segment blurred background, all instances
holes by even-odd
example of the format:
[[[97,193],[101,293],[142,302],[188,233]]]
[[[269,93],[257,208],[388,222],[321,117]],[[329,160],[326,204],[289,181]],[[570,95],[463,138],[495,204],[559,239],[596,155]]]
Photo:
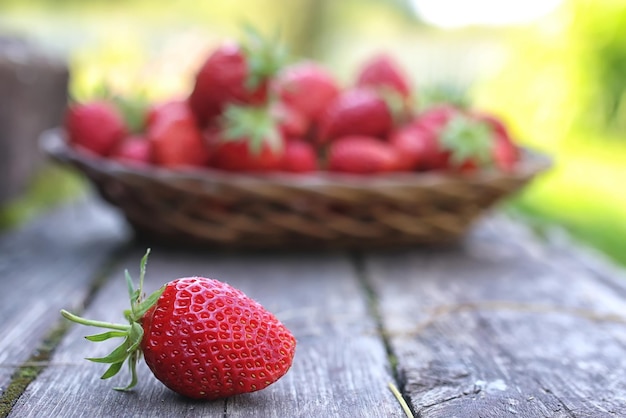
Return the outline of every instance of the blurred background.
[[[525,218],[535,226],[562,225],[575,236],[626,265],[626,2],[619,0],[523,0],[515,1],[481,0],[243,0],[218,1],[172,0],[29,0],[0,0],[0,39],[25,41],[40,53],[53,57],[68,68],[67,88],[74,99],[87,101],[106,83],[117,93],[157,99],[185,94],[190,88],[196,71],[214,45],[226,38],[240,37],[242,24],[251,24],[266,34],[278,33],[293,55],[318,60],[346,83],[364,60],[380,50],[390,53],[409,73],[418,91],[433,85],[444,85],[465,90],[474,104],[502,116],[520,142],[553,155],[555,168],[505,204],[505,209]],[[0,200],[0,228],[12,228],[46,207],[86,189],[82,179],[60,169],[36,163],[31,165],[23,187]],[[5,145],[4,165],[24,157],[9,154]],[[5,52],[0,58],[15,64],[15,52]],[[5,90],[0,103],[6,109],[9,94]],[[0,135],[0,144],[11,140],[6,132]],[[0,117],[0,132],[8,122]]]

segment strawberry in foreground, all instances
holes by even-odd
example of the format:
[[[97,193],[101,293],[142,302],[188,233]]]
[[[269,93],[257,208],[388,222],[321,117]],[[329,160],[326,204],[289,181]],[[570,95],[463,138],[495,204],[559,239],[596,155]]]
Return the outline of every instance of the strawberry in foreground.
[[[62,315],[69,320],[85,325],[104,328],[110,331],[86,337],[90,341],[102,341],[117,337],[124,338],[123,343],[104,358],[88,358],[94,362],[111,364],[102,377],[106,379],[117,374],[126,361],[131,372],[131,381],[128,386],[114,389],[127,391],[137,384],[136,364],[142,353],[148,366],[158,380],[176,393],[194,399],[216,399],[263,389],[282,377],[291,366],[295,352],[296,340],[276,317],[264,309],[261,305],[230,285],[211,279],[200,277],[188,277],[171,281],[145,299],[142,299],[143,282],[149,249],[141,263],[139,288],[136,289],[127,271],[126,276],[132,308],[124,312],[129,324],[125,325],[84,319],[62,310]]]

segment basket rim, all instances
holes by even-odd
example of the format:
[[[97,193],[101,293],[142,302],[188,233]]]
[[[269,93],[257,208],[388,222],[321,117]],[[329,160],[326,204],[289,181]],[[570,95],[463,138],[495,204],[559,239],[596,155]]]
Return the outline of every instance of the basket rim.
[[[174,181],[205,181],[245,185],[250,187],[272,183],[301,188],[340,187],[361,189],[366,188],[415,186],[432,187],[444,186],[453,183],[482,183],[496,181],[502,179],[528,179],[552,166],[552,158],[541,152],[522,146],[522,157],[516,169],[512,172],[503,172],[495,169],[483,170],[467,175],[439,172],[399,172],[364,175],[318,171],[311,173],[290,173],[286,172],[250,173],[228,172],[207,167],[167,168],[153,165],[139,166],[124,164],[114,160],[78,151],[68,145],[65,130],[60,126],[42,132],[39,139],[40,146],[47,155],[62,163],[77,164],[98,172],[105,173],[110,176],[132,176],[167,182]]]

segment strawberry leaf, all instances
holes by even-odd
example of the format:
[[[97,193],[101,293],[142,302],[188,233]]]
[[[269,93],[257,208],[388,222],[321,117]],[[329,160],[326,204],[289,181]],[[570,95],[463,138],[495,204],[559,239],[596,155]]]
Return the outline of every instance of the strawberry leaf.
[[[126,349],[127,353],[136,351],[140,344],[144,334],[143,327],[138,323],[136,322],[132,324],[131,329],[129,333],[129,340],[130,346]]]
[[[124,337],[128,334],[126,332],[118,331],[111,331],[103,333],[87,336],[85,336],[86,339],[93,342],[99,342],[107,340],[113,338]]]
[[[488,124],[468,117],[463,115],[459,115],[452,118],[442,131],[441,136],[441,142],[445,149],[451,152],[450,161],[454,166],[460,166],[469,161],[473,162],[480,166],[488,166],[493,164],[492,150],[493,146],[493,134],[492,130]]]
[[[265,143],[275,152],[279,152],[282,148],[282,139],[278,129],[276,121],[267,107],[261,106],[247,106],[229,105],[225,110],[223,116],[223,125],[224,129],[223,140],[228,141],[248,141],[251,152],[256,155],[260,153]]]
[[[114,390],[121,391],[127,391],[133,388],[137,384],[138,380],[136,369],[136,365],[139,357],[137,350],[130,355],[129,363],[129,367],[131,375],[131,382],[125,387],[114,387]]]
[[[135,290],[133,281],[131,276],[127,269],[125,271],[125,278],[127,285],[129,296],[131,303],[134,300]]]
[[[124,363],[124,361],[119,361],[121,362],[114,363],[109,367],[101,377],[101,379],[108,379],[114,376],[119,372],[121,368]]]
[[[124,311],[125,318],[129,321],[129,325],[117,324],[83,318],[61,309],[62,316],[71,321],[84,325],[108,329],[111,331],[84,337],[90,341],[97,342],[119,337],[124,339],[122,343],[106,356],[86,358],[87,360],[98,363],[106,363],[110,365],[101,378],[106,379],[113,377],[120,371],[123,364],[128,361],[132,381],[126,387],[113,389],[126,391],[134,387],[137,382],[136,364],[141,355],[141,344],[144,334],[141,320],[146,311],[154,305],[164,290],[165,286],[150,295],[147,300],[142,300],[143,292],[143,284],[145,276],[147,261],[150,252],[149,248],[142,258],[140,266],[140,285],[136,289],[128,271],[124,272],[131,304],[131,308]]]
[[[87,360],[98,363],[116,363],[121,361],[125,361],[128,356],[128,338],[126,338],[123,343],[114,349],[111,353],[104,357],[90,358],[86,358]]]
[[[266,39],[251,25],[245,24],[243,28],[244,36],[242,43],[242,48],[247,60],[248,70],[248,76],[245,82],[245,87],[249,90],[253,90],[260,86],[264,81],[273,77],[287,62],[288,56],[286,49],[279,41],[279,36],[278,32],[270,39]]]
[[[153,306],[155,305],[157,301],[164,291],[165,287],[164,286],[159,289],[151,294],[147,298],[137,305],[135,310],[135,314],[138,318],[142,318],[147,311]]]

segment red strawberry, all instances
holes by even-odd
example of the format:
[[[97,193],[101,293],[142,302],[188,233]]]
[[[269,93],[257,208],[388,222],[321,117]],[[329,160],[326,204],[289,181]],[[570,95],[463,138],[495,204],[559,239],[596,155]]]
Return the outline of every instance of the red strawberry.
[[[158,120],[162,118],[167,114],[175,113],[185,117],[189,117],[190,105],[186,100],[180,99],[174,99],[156,103],[149,107],[145,116],[145,126],[148,127],[154,124]]]
[[[494,133],[511,140],[511,136],[508,129],[505,124],[500,118],[493,114],[482,111],[474,111],[469,113],[478,120],[485,122],[493,129]]]
[[[303,140],[295,139],[287,141],[285,145],[282,167],[282,171],[301,173],[317,171],[317,157],[315,149],[310,143]]]
[[[454,170],[465,172],[473,171],[479,168],[494,165],[507,170],[512,168],[515,148],[508,148],[513,145],[508,139],[495,132],[489,123],[477,119],[470,115],[460,114],[450,119],[439,135],[442,147],[449,152],[449,167]],[[496,161],[497,157],[502,161]]]
[[[302,62],[297,64],[287,67],[277,76],[275,83],[276,90],[281,101],[282,101],[300,113],[311,122],[317,122],[325,110],[340,92],[339,88],[333,77],[323,68],[319,65],[313,62]]]
[[[266,144],[262,145],[260,150],[252,151],[250,144],[250,138],[246,137],[242,137],[235,140],[229,140],[220,142],[213,150],[213,162],[212,166],[222,170],[244,172],[266,172],[280,169],[282,162],[282,152],[276,151]]]
[[[324,143],[339,137],[357,135],[365,136],[384,137],[391,129],[393,123],[391,111],[386,103],[376,91],[365,89],[352,89],[343,92],[332,102],[320,121],[319,142]]]
[[[420,125],[437,133],[455,116],[463,112],[460,109],[454,106],[444,104],[442,105],[438,105],[427,109],[418,115],[416,122]]]
[[[492,132],[495,137],[495,141],[492,152],[493,159],[497,167],[503,171],[509,171],[513,170],[520,157],[520,151],[514,142],[507,126],[498,116],[484,111],[473,111],[470,115],[478,120],[486,123],[491,128]]]
[[[272,105],[270,112],[276,121],[278,128],[283,136],[286,138],[303,138],[307,135],[309,127],[307,119],[300,112],[286,104],[279,102],[277,102]]]
[[[276,122],[266,107],[237,106],[231,105],[224,112],[221,129],[211,132],[209,141],[212,147],[212,166],[219,169],[231,171],[254,172],[266,172],[280,169],[283,160],[284,140],[280,134]]]
[[[95,101],[86,103],[78,103],[69,107],[66,113],[64,123],[68,137],[69,142],[73,145],[89,151],[101,156],[107,156],[127,134],[127,129],[125,121],[121,113],[113,103],[108,101]]]
[[[376,138],[365,136],[346,136],[337,139],[330,144],[328,155],[328,170],[338,172],[361,174],[383,173],[397,170],[399,167],[399,162],[397,152],[387,143],[383,142]]]
[[[408,98],[411,94],[410,84],[401,70],[391,57],[385,54],[381,54],[374,57],[364,65],[357,76],[357,86],[363,87],[388,88],[398,93],[404,98]]]
[[[147,129],[147,137],[151,144],[154,162],[158,165],[169,167],[201,166],[207,164],[210,156],[208,148],[193,116],[190,109],[181,105],[176,107],[176,111],[162,111],[153,113],[153,117]]]
[[[398,152],[399,166],[400,170],[412,171],[417,169],[424,170],[431,170],[443,167],[446,163],[447,157],[439,145],[436,134],[431,130],[415,123],[403,127],[392,133],[389,138],[389,143]]]
[[[496,134],[495,142],[493,148],[492,154],[496,167],[505,172],[513,171],[520,158],[520,149],[508,138],[498,134]]]
[[[199,122],[204,125],[214,120],[228,103],[253,104],[258,104],[266,101],[269,81],[278,71],[282,65],[283,59],[283,51],[275,45],[261,39],[257,34],[250,32],[244,43],[225,43],[217,48],[208,58],[202,66],[196,76],[195,85],[189,98],[191,106]]]
[[[116,148],[111,153],[110,158],[127,164],[139,166],[150,164],[151,160],[151,148],[150,143],[144,136],[138,135],[131,135],[120,142]]]
[[[113,377],[127,360],[133,377],[129,385],[117,390],[130,390],[137,383],[136,364],[142,354],[153,375],[166,386],[181,395],[195,399],[215,399],[260,390],[273,383],[285,374],[291,366],[295,352],[296,340],[289,331],[277,318],[239,290],[216,280],[199,277],[182,278],[171,281],[145,299],[141,300],[147,253],[142,260],[139,288],[135,290],[131,278],[127,277],[132,308],[124,313],[130,324],[114,324],[80,318],[64,310],[60,311],[66,319],[85,325],[101,327],[112,331],[87,337],[91,341],[101,341],[117,337],[124,338],[123,344],[106,357],[88,359],[96,362],[111,364],[102,379]]]

